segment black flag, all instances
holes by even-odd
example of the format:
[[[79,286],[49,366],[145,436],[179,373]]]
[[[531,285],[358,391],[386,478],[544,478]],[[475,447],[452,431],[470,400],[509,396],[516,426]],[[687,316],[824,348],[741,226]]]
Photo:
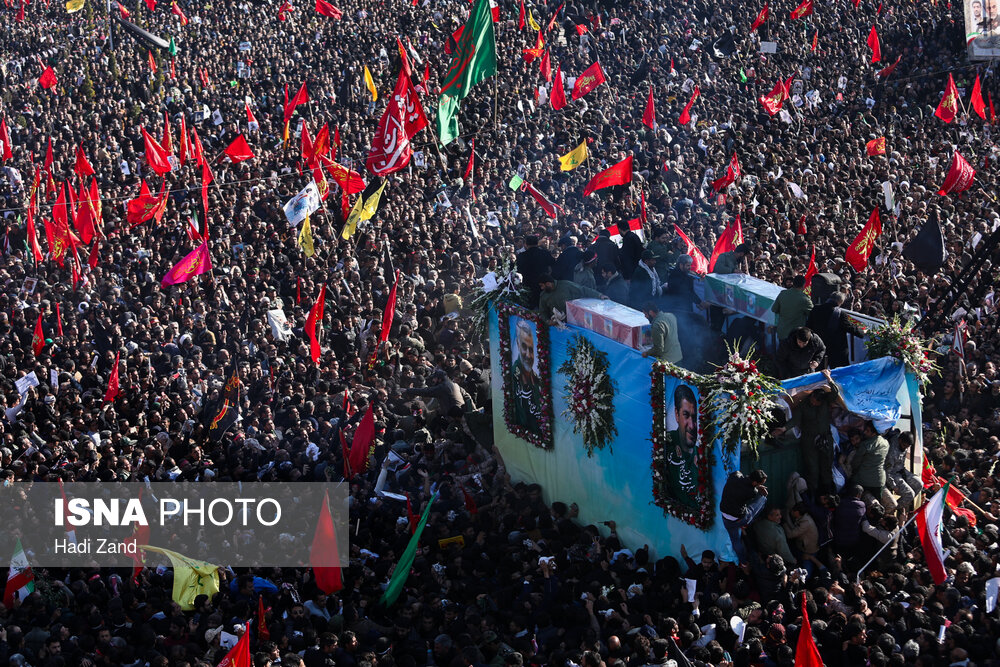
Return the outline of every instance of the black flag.
[[[644,54],[642,59],[630,79],[630,85],[634,86],[646,79],[649,73],[649,64],[647,54]]]
[[[947,257],[947,253],[941,228],[936,214],[932,214],[924,224],[916,235],[905,247],[902,254],[907,259],[911,261],[921,270],[928,273],[936,272],[943,266]]]

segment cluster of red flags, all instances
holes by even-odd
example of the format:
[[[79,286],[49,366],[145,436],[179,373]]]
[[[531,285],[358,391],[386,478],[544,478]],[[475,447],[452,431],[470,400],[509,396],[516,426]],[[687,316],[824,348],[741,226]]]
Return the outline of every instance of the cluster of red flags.
[[[413,85],[410,75],[410,64],[402,44],[397,37],[397,45],[401,60],[401,66],[393,92],[374,134],[366,165],[370,172],[380,176],[385,176],[404,168],[409,164],[413,153],[411,141],[414,136],[428,125],[418,94]]]

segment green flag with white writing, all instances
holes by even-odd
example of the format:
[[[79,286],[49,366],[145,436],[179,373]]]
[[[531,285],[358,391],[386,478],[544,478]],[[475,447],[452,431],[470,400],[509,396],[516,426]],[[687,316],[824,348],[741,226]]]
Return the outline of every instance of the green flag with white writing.
[[[395,567],[389,583],[380,601],[386,607],[390,607],[398,598],[408,577],[414,561],[417,548],[428,518],[431,507],[437,497],[436,493],[428,503],[412,537]]]
[[[451,63],[442,83],[437,114],[437,126],[441,144],[446,145],[456,138],[459,133],[457,115],[460,101],[466,97],[474,86],[484,79],[496,75],[496,46],[494,28],[489,0],[478,0],[460,35],[457,45],[453,50]]]

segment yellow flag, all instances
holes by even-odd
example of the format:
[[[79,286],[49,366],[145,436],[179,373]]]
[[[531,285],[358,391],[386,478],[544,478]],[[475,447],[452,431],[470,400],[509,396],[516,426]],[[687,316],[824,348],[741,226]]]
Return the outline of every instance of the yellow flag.
[[[74,13],[79,11],[83,8],[85,4],[85,0],[67,0],[66,5],[66,9],[68,13]]]
[[[586,160],[588,156],[587,141],[585,138],[577,147],[565,155],[559,157],[562,171],[572,171]]]
[[[377,100],[378,96],[376,87],[369,69],[366,64],[364,67],[364,78],[366,85],[372,96],[372,100],[373,102]]]
[[[354,234],[357,228],[357,224],[360,218],[363,205],[363,197],[359,196],[348,217],[341,234],[342,239],[347,240]]]
[[[302,248],[307,257],[312,257],[314,254],[314,246],[309,215],[307,213],[298,237],[298,243]]]
[[[531,8],[528,8],[528,17],[527,21],[532,30],[539,31],[541,29],[532,15]]]
[[[190,558],[176,552],[147,545],[139,545],[139,549],[159,553],[168,557],[174,570],[173,600],[179,604],[182,610],[187,611],[194,609],[194,601],[197,596],[203,594],[207,595],[209,599],[220,590],[218,566]]]
[[[377,211],[381,196],[389,180],[385,180],[376,192],[371,195],[364,204],[359,218],[363,221],[367,221],[373,217]]]

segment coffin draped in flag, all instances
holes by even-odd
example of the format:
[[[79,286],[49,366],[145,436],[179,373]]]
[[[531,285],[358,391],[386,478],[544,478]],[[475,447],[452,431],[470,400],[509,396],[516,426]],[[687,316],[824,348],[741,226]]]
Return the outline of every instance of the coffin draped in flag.
[[[438,135],[443,145],[447,145],[458,136],[458,110],[460,101],[469,95],[473,87],[485,78],[495,75],[497,67],[495,33],[489,0],[477,0],[453,52],[450,66],[443,79],[437,114]]]
[[[185,282],[191,278],[211,270],[212,264],[207,240],[176,264],[164,277],[161,282],[161,287],[165,288],[169,286]]]
[[[938,192],[939,195],[957,194],[966,191],[972,186],[976,172],[972,165],[961,156],[958,151],[954,151],[953,158],[947,176],[941,188]]]
[[[585,197],[596,191],[605,188],[632,182],[633,160],[633,156],[629,156],[614,165],[594,176],[586,186],[584,192]]]
[[[410,78],[406,73],[407,68],[404,64],[400,71],[393,93],[378,125],[366,163],[367,169],[378,176],[385,176],[405,167],[409,162],[413,153],[410,141],[414,135],[425,127],[428,123],[416,92]]]

